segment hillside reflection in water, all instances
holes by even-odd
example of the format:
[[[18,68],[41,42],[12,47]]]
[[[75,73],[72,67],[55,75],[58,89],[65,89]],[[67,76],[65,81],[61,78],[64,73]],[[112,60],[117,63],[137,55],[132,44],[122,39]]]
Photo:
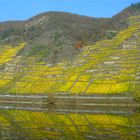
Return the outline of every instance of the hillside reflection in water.
[[[140,113],[113,114],[109,114],[109,113],[104,114],[100,113],[101,114],[73,113],[57,113],[32,111],[18,110],[0,110],[0,139],[3,140],[88,140],[97,139],[116,140],[120,139],[129,140],[135,140],[140,139]]]

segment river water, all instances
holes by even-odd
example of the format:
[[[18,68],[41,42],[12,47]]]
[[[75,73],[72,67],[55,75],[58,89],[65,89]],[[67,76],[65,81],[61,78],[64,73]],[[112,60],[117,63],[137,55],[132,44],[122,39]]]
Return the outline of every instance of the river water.
[[[31,108],[20,108],[14,109],[7,107],[1,107],[0,114],[0,140],[94,140],[92,139],[99,140],[140,140],[140,116],[139,109],[132,109],[134,110],[129,109],[123,110],[121,113],[121,110],[118,112],[114,110],[110,111],[106,109],[106,111],[101,111],[100,107],[95,109],[96,110],[92,112],[76,111],[65,111],[65,110],[57,112],[53,111],[49,111],[41,110],[43,111],[35,110],[31,110]]]
[[[10,95],[0,95],[0,140],[140,140],[140,105],[138,100],[133,99],[133,97],[125,96],[94,96],[76,95],[71,96],[65,95],[56,95],[50,96],[38,95],[34,96]]]

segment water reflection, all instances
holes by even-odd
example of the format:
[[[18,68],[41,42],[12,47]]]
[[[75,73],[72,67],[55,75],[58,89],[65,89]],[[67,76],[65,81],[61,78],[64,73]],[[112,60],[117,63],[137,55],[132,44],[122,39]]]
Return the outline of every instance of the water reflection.
[[[140,113],[124,114],[107,114],[109,113],[103,114],[99,113],[94,114],[82,113],[54,113],[44,111],[40,112],[36,111],[16,110],[1,110],[0,113],[0,139],[3,140],[90,140],[94,139],[101,140],[116,140],[120,139],[129,140],[135,140],[140,139]]]

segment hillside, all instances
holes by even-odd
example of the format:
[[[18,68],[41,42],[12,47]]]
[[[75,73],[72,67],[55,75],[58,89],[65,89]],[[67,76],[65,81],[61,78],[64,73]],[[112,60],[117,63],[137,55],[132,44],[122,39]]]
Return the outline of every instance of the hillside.
[[[55,63],[60,62],[64,59],[68,59],[70,60],[79,53],[81,47],[92,44],[99,40],[106,39],[106,38],[111,39],[120,31],[123,30],[129,26],[128,18],[131,16],[137,15],[140,13],[139,8],[139,2],[138,4],[134,4],[124,10],[118,14],[109,19],[105,18],[97,18],[89,17],[73,14],[62,12],[48,12],[40,14],[29,19],[25,21],[9,21],[0,23],[0,44],[4,44],[17,45],[23,42],[28,42],[26,47],[22,51],[22,53],[25,57],[26,55],[35,56],[39,54],[43,57],[39,58],[50,63]]]
[[[99,40],[106,39],[106,38],[111,39],[120,31],[123,30],[129,26],[128,18],[131,16],[137,15],[140,13],[139,8],[139,2],[138,4],[134,4],[124,10],[110,19],[104,18],[97,18],[89,17],[73,14],[62,12],[48,12],[40,14],[29,19],[25,21],[12,21],[0,23],[0,44],[4,44],[17,45],[22,42],[28,42],[26,47],[22,50],[22,54],[25,55],[35,56],[39,54],[41,55],[40,59],[46,61],[50,63],[55,63],[60,62],[64,59],[68,59],[70,60],[79,53],[81,47],[92,44]]]
[[[112,24],[113,27],[119,30],[123,29],[129,26],[130,23],[129,20],[126,20],[131,16],[136,16],[140,15],[140,3],[133,4],[132,2],[131,6],[128,7],[118,14],[112,17],[111,20],[112,21],[108,21]]]
[[[115,25],[111,27],[116,18],[119,23],[118,17],[119,15],[111,19],[99,19],[76,15],[72,15],[68,13],[59,13],[51,12],[38,15],[26,21],[19,23],[15,28],[11,23],[9,28],[14,28],[6,38],[1,40],[0,53],[0,93],[11,94],[46,94],[55,93],[78,94],[110,94],[125,95],[137,97],[140,97],[139,89],[140,79],[140,40],[140,14],[137,13],[132,16],[126,17],[127,25],[117,30]],[[94,34],[100,27],[104,27],[105,25],[110,27],[103,30],[103,37],[99,37],[96,42],[94,37],[101,34]],[[108,39],[105,35],[107,31],[113,29],[118,32],[118,33]],[[75,48],[73,44],[78,41],[81,41],[83,46],[79,48]],[[14,36],[15,36],[17,40],[13,43]],[[120,25],[124,22],[120,19]],[[127,9],[122,12],[123,15]],[[109,23],[109,20],[113,21]]]
[[[36,16],[26,21],[20,22],[14,23],[16,22],[11,22],[1,23],[0,26],[0,34],[1,44],[9,44],[16,45],[20,43],[21,42],[28,42],[28,46],[23,51],[24,56],[28,53],[30,55],[37,55],[36,53],[41,50],[40,49],[45,51],[41,52],[40,52],[42,56],[42,59],[46,60],[46,58],[49,62],[54,63],[58,62],[58,60],[62,61],[61,60],[66,58],[70,59],[79,52],[75,47],[77,43],[79,43],[81,47],[87,44],[89,44],[93,43],[100,38],[103,37],[102,33],[98,33],[98,30],[102,24],[108,21],[108,19],[100,19],[73,14],[61,12],[46,12],[48,13],[43,13]],[[6,30],[1,30],[4,29]]]
[[[0,58],[1,70],[1,76],[0,85],[2,93],[12,93],[25,94],[29,93],[33,94],[44,93],[55,93],[86,94],[123,94],[139,96],[139,75],[140,71],[139,62],[140,41],[139,43],[140,33],[140,23],[135,21],[139,21],[140,17],[131,17],[131,22],[134,21],[133,25],[122,31],[115,37],[111,40],[106,40],[100,41],[93,45],[87,46],[82,49],[81,53],[74,58],[72,62],[65,60],[60,63],[54,65],[41,61],[39,62],[37,57],[27,57],[20,55],[16,55],[17,52],[24,47],[25,43],[18,46],[13,49],[9,46],[5,46],[1,47],[1,54]]]

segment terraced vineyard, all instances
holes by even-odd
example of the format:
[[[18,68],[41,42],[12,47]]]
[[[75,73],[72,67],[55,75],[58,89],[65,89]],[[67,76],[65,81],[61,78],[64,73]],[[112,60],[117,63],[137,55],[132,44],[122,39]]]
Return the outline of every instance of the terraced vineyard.
[[[22,23],[17,23],[18,28],[13,31],[9,31],[4,34],[1,31],[10,26],[10,22],[0,28],[0,112],[0,140],[73,140],[139,140],[140,138],[140,16],[135,16],[130,17],[125,19],[128,25],[128,28],[108,31],[107,33],[113,33],[113,36],[109,37],[109,40],[105,34],[106,30],[103,31],[103,35],[100,35],[102,32],[100,29],[99,34],[101,37],[105,36],[103,40],[99,40],[92,45],[81,47],[80,42],[76,43],[80,46],[68,49],[66,54],[70,51],[74,50],[73,54],[78,51],[71,60],[67,57],[58,63],[51,63],[46,55],[50,55],[52,50],[54,54],[59,55],[58,50],[63,51],[68,48],[69,41],[74,40],[71,38],[65,42],[64,40],[68,37],[61,34],[58,30],[55,34],[54,41],[51,37],[53,29],[56,24],[52,25],[50,32],[48,32],[49,27],[46,28],[46,24],[50,26],[54,21],[58,21],[62,18],[66,23],[78,17],[79,19],[75,21],[74,28],[75,30],[79,26],[77,33],[72,31],[78,38],[80,32],[87,31],[83,36],[90,35],[89,29],[95,29],[92,26],[92,18],[81,17],[77,15],[73,15],[65,13],[52,13],[40,15]],[[120,17],[134,9],[134,15],[138,15],[140,4],[136,4],[131,6],[115,17],[108,19],[94,19],[95,26],[97,26],[98,22],[103,22],[98,28],[111,21],[110,26],[115,22],[120,22],[120,27],[124,20]],[[48,39],[53,40],[51,46],[32,46],[39,41],[39,43],[47,40]],[[71,27],[68,31],[69,36],[71,36]],[[61,15],[61,18],[55,19],[57,15]],[[15,43],[21,40],[24,40],[23,43]],[[18,39],[14,42],[10,41],[14,38]],[[60,26],[64,26],[61,21],[58,25]],[[5,42],[11,42],[5,46]],[[89,28],[81,29],[86,26]],[[53,49],[48,52],[47,53],[48,49]],[[50,19],[49,16],[54,15]],[[4,40],[6,36],[8,40]],[[35,48],[35,52],[31,48]],[[62,31],[67,29],[67,26]],[[94,36],[98,35],[96,32]],[[81,25],[78,24],[82,21]],[[68,16],[67,18],[63,15]]]
[[[61,63],[53,64],[46,63],[45,61],[41,61],[35,56],[22,55],[21,51],[23,47],[26,47],[25,43],[22,44],[16,47],[8,46],[1,46],[0,67],[0,92],[8,94],[51,94],[55,93],[78,94],[112,94],[131,95],[135,97],[139,97],[140,95],[140,57],[140,29],[139,16],[135,17],[130,17],[131,25],[126,30],[122,31],[115,37],[111,40],[107,40],[99,41],[93,45],[84,47],[79,55],[75,57],[72,61],[65,60]]]

